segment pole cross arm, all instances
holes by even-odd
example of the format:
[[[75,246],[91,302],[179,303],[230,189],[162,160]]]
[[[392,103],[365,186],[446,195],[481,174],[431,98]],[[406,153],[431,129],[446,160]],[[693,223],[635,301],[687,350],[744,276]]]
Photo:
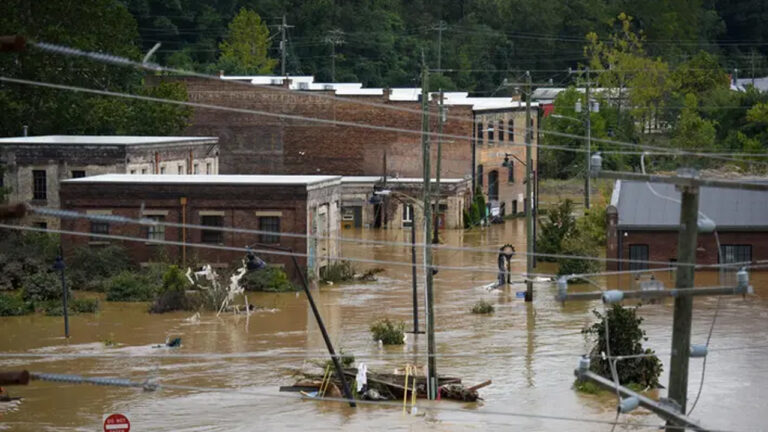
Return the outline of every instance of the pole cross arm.
[[[696,177],[682,176],[670,176],[625,172],[605,171],[601,170],[595,175],[599,178],[618,180],[631,180],[655,183],[663,183],[672,184],[683,187],[697,187],[702,186],[724,188],[763,191],[768,191],[768,183],[743,182],[739,181],[715,179],[704,179]]]
[[[582,370],[577,368],[574,372],[575,376],[580,380],[587,380],[592,382],[603,388],[614,392],[618,391],[622,395],[626,397],[633,397],[637,399],[640,405],[666,420],[670,421],[682,427],[689,428],[695,431],[704,432],[709,431],[685,415],[678,412],[668,405],[658,401],[654,400],[620,385],[616,386],[614,382],[588,370]]]
[[[693,288],[680,288],[656,290],[636,290],[620,291],[622,298],[617,300],[638,298],[641,299],[654,299],[672,297],[672,298],[688,296],[710,296],[733,295],[745,295],[754,293],[753,287],[751,286],[724,286]],[[555,297],[556,300],[561,302],[570,301],[596,300],[605,299],[605,291],[592,291],[594,292],[572,293],[558,293]]]

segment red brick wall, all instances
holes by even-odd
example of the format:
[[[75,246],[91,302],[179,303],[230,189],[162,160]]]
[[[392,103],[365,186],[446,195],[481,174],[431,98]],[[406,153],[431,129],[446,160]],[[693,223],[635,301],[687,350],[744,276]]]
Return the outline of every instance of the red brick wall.
[[[65,184],[61,187],[62,208],[84,213],[90,210],[112,210],[112,214],[134,218],[139,217],[139,210],[143,202],[145,210],[169,210],[164,222],[182,223],[181,197],[187,197],[186,224],[201,224],[200,211],[224,211],[223,226],[259,230],[259,221],[254,212],[263,210],[282,211],[281,232],[306,233],[306,187],[233,185],[138,185],[102,184]],[[182,247],[153,245],[140,241],[111,241],[125,246],[136,263],[146,262],[163,255],[175,262],[181,262]],[[187,245],[186,252],[188,262],[232,264],[244,258],[244,252],[195,247]],[[110,234],[142,238],[147,238],[147,227],[134,224],[110,224]],[[259,241],[258,234],[224,233],[223,246],[240,248]],[[293,280],[299,280],[289,257],[259,253],[260,257],[271,264],[283,264]],[[62,219],[62,230],[90,233],[90,220],[82,219]],[[306,240],[301,238],[282,237],[278,246],[289,247],[301,255],[307,252]],[[74,247],[89,246],[90,237],[65,235],[62,242],[69,253]],[[165,240],[182,242],[182,232],[180,228],[166,227]],[[190,244],[202,242],[200,229],[188,228],[186,242]],[[306,257],[297,257],[299,266],[306,267]]]
[[[317,97],[320,93],[329,96],[334,92],[306,91],[287,91],[268,86],[250,86],[224,81],[216,81],[191,78],[178,78],[185,80],[191,101],[202,103],[263,111],[273,114],[286,114],[411,130],[416,133],[383,131],[259,115],[196,108],[187,134],[220,136],[220,173],[225,174],[317,174],[368,175],[381,173],[383,154],[387,152],[388,174],[409,177],[422,176],[420,135],[422,114]],[[467,138],[448,138],[443,141],[442,166],[443,177],[461,177],[471,174],[471,154],[470,139],[473,129],[471,107],[452,106],[443,133]],[[356,96],[347,99],[374,103],[420,111],[420,102],[391,102],[384,96]],[[436,142],[432,144],[433,170],[436,159]],[[432,130],[436,130],[436,115],[431,117]],[[432,102],[432,111],[436,114],[436,104]],[[459,117],[466,120],[457,120],[449,117]]]
[[[677,249],[678,233],[673,231],[634,231],[626,232],[618,231],[615,240],[621,243],[621,254],[611,254],[610,245],[607,251],[607,257],[629,259],[629,246],[633,244],[647,244],[649,248],[649,261],[669,262],[677,257]],[[752,245],[752,261],[768,259],[768,232],[718,232],[721,245]],[[714,234],[699,234],[697,243],[696,260],[698,264],[718,264],[718,251]],[[609,269],[619,269],[616,262],[607,264]],[[627,270],[629,267],[629,263],[622,263],[622,269]],[[659,264],[651,267],[664,267]],[[614,250],[618,250],[618,245]]]

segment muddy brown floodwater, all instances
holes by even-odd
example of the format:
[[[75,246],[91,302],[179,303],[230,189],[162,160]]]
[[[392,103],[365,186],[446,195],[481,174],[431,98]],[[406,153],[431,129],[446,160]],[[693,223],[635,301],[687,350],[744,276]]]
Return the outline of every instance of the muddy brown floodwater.
[[[138,389],[37,382],[25,387],[10,387],[11,394],[25,398],[18,405],[0,404],[0,431],[100,431],[103,415],[115,412],[127,414],[135,431],[366,430],[561,430],[578,431],[611,430],[607,424],[525,417],[516,414],[552,416],[610,421],[615,417],[615,395],[583,395],[572,391],[574,367],[589,347],[579,330],[593,322],[591,310],[602,306],[597,302],[570,302],[564,306],[554,301],[555,286],[548,283],[537,284],[532,306],[515,297],[520,285],[492,293],[477,287],[495,280],[492,272],[441,270],[435,282],[438,371],[474,384],[491,378],[494,384],[481,390],[482,403],[424,402],[426,409],[417,415],[404,415],[399,408],[361,405],[354,409],[339,403],[302,400],[295,393],[278,393],[278,386],[293,383],[285,368],[301,367],[307,359],[324,358],[324,344],[302,294],[251,294],[250,301],[272,310],[260,311],[250,317],[205,313],[197,324],[185,321],[189,313],[149,315],[144,304],[104,303],[100,314],[72,317],[70,341],[62,339],[62,318],[38,316],[0,318],[0,352],[47,353],[47,358],[0,358],[0,368],[158,380],[162,383],[221,388],[220,392],[169,389],[146,393]],[[768,272],[752,273],[755,297],[723,297],[712,339],[703,392],[693,417],[707,427],[719,430],[766,430],[768,389]],[[377,282],[322,287],[314,293],[335,345],[368,364],[370,370],[391,370],[408,362],[424,364],[425,338],[409,336],[406,346],[381,348],[369,336],[368,325],[376,318],[387,316],[412,323],[410,268],[388,266]],[[446,244],[494,247],[510,242],[525,250],[524,223],[519,219],[481,231],[442,233]],[[665,371],[660,381],[666,385],[671,337],[672,302],[641,307],[649,347],[659,351]],[[184,345],[173,353],[262,353],[259,358],[154,358],[130,357],[170,351],[150,348],[169,336],[182,336]],[[409,247],[343,243],[344,256],[410,262]],[[496,255],[443,250],[436,252],[437,265],[494,268]],[[692,342],[705,343],[717,298],[696,298]],[[617,430],[653,430],[663,422],[641,408],[619,420],[633,426],[619,426]],[[385,240],[408,241],[404,231],[344,231],[345,236]],[[482,297],[496,305],[495,315],[472,316],[468,308]],[[693,399],[698,389],[702,360],[691,359],[689,398]],[[63,358],[58,353],[113,353],[113,358]],[[717,285],[717,272],[696,274],[697,285]],[[628,279],[599,281],[614,286],[629,283]],[[669,286],[671,273],[661,273],[658,277]],[[117,342],[117,347],[104,347],[107,339]],[[546,273],[552,268],[539,264],[538,271]],[[515,269],[524,272],[524,262],[516,262]]]

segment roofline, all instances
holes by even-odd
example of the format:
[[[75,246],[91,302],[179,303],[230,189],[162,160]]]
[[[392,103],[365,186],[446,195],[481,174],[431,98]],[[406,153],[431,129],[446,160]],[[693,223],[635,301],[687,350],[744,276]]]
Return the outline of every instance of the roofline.
[[[333,178],[327,179],[320,179],[304,183],[287,183],[281,182],[259,183],[227,182],[225,181],[212,183],[204,181],[183,181],[178,182],[172,181],[155,181],[151,182],[137,181],[116,181],[107,179],[103,180],[98,179],[99,176],[61,180],[60,184],[86,184],[90,185],[97,184],[149,185],[195,185],[218,186],[246,186],[250,187],[257,186],[292,186],[307,187],[307,190],[315,189],[334,184],[341,184],[341,176],[327,176]],[[175,176],[157,175],[153,176],[169,177],[169,180]],[[205,178],[215,178],[220,176],[208,175]],[[180,177],[192,177],[188,175],[181,175]]]
[[[662,231],[677,232],[678,229],[677,225],[629,225],[617,224],[617,231]],[[759,232],[768,231],[768,225],[758,226],[729,226],[723,225],[721,226],[717,226],[717,231],[722,232]]]

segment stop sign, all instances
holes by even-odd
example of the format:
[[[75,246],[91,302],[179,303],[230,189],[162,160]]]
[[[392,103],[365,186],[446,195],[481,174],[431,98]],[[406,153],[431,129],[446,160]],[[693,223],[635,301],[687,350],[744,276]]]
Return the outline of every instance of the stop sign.
[[[118,431],[121,432],[130,432],[130,423],[128,419],[125,415],[121,414],[110,414],[104,421],[103,428],[104,432]]]

